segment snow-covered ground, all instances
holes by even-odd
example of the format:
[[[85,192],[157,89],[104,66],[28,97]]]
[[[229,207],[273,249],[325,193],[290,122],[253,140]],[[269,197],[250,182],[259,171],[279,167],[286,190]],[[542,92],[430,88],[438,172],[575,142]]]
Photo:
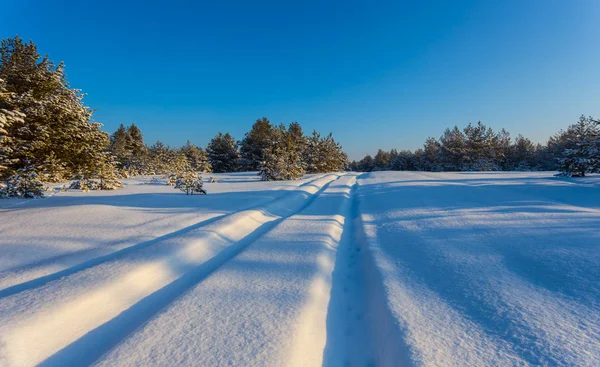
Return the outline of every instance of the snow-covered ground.
[[[207,183],[208,196],[187,196],[171,187],[149,183],[149,178],[129,179],[124,189],[111,192],[61,192],[41,200],[0,200],[0,366],[130,365],[337,366],[377,366],[600,365],[600,176],[578,179],[554,178],[551,173],[456,173],[380,172],[364,174],[345,173],[308,176],[296,182],[262,182],[252,173],[216,174],[217,183]]]

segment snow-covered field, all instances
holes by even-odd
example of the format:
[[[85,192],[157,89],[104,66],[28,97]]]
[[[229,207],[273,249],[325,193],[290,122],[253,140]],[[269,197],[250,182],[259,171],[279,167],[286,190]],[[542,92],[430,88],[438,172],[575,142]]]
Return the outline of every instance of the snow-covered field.
[[[129,179],[124,189],[111,192],[59,192],[44,200],[0,200],[0,366],[132,365],[247,366],[401,366],[405,365],[450,366],[533,365],[600,366],[600,175],[579,179],[554,178],[551,173],[456,173],[380,172],[364,174],[345,173],[308,176],[296,182],[262,182],[252,173],[216,174],[217,183],[207,183],[208,196],[187,196],[173,188],[149,182],[149,178]]]

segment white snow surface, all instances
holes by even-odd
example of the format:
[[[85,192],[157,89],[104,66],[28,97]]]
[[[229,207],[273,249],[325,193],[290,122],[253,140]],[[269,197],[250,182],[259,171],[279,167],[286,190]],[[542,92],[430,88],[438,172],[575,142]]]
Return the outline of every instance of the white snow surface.
[[[217,183],[206,183],[207,196],[188,196],[168,186],[150,183],[150,177],[128,179],[123,190],[103,192],[58,192],[43,200],[0,200],[0,366],[63,366],[78,365],[123,366],[512,366],[600,366],[600,175],[583,178],[555,178],[552,173],[459,173],[377,172],[311,175],[294,182],[261,182],[255,173],[214,174]]]

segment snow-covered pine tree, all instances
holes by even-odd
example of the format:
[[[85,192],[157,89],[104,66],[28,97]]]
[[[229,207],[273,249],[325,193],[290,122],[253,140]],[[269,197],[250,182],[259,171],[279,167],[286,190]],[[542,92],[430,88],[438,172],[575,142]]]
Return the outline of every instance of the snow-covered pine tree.
[[[464,130],[464,134],[466,138],[466,149],[465,162],[461,170],[469,171],[480,170],[500,170],[495,159],[495,141],[496,136],[492,129],[487,127],[480,121],[475,125],[469,123]]]
[[[212,172],[212,168],[208,159],[206,152],[200,147],[194,145],[188,140],[186,144],[180,149],[185,155],[192,170],[199,172],[203,172],[208,173]]]
[[[245,134],[244,139],[240,142],[241,166],[240,168],[247,171],[258,170],[263,160],[263,151],[270,146],[273,138],[273,131],[274,129],[267,117],[263,117],[256,120],[249,132]]]
[[[304,156],[304,160],[306,167],[306,171],[309,173],[325,173],[346,170],[349,166],[348,156],[344,153],[340,144],[336,142],[331,133],[324,138],[321,138],[320,134],[315,130],[309,138]]]
[[[206,150],[210,164],[211,164],[213,172],[219,173],[224,172],[232,172],[237,171],[239,155],[237,143],[229,133],[224,134],[219,133],[210,141]]]
[[[110,150],[115,157],[120,167],[125,167],[130,157],[127,147],[127,131],[124,125],[121,123],[118,129],[111,135],[110,140]]]
[[[425,142],[423,148],[425,164],[425,170],[429,171],[438,172],[443,170],[441,155],[442,150],[441,145],[435,138],[429,137]]]
[[[441,164],[445,172],[446,171],[460,171],[465,164],[467,151],[466,142],[466,137],[462,131],[456,126],[452,129],[447,128],[439,140],[441,146],[440,155]]]
[[[12,175],[7,178],[5,182],[4,187],[0,188],[0,197],[16,197],[29,198],[44,197],[45,188],[39,177],[36,169],[32,165],[27,165],[22,168],[20,168]]]
[[[315,130],[313,130],[312,135],[307,138],[307,144],[306,149],[304,153],[304,162],[306,166],[306,173],[314,173],[323,172],[324,166],[323,162],[325,157],[322,157],[322,147],[320,134]]]
[[[374,168],[375,166],[374,159],[371,155],[367,154],[365,157],[360,160],[357,164],[357,170],[361,172],[371,172]]]
[[[187,170],[187,171],[180,173],[177,178],[175,185],[174,184],[175,188],[180,190],[186,193],[186,195],[201,194],[207,194],[203,187],[203,181],[202,177],[199,173],[192,170]]]
[[[79,90],[70,88],[65,76],[63,63],[56,65],[46,57],[41,57],[32,41],[26,44],[19,36],[2,40],[0,47],[0,78],[4,80],[7,91],[16,97],[8,100],[7,110],[23,112],[25,116],[22,120],[16,121],[8,127],[7,132],[11,139],[12,148],[8,158],[9,163],[4,174],[12,174],[27,166],[28,171],[34,170],[58,181],[79,173],[83,166],[93,166],[85,160],[96,158],[88,152],[91,148],[102,153],[107,144],[95,145],[98,141],[91,132],[99,126],[91,122],[92,112],[83,102],[84,95]]]
[[[382,171],[388,169],[388,167],[390,163],[390,153],[385,151],[381,149],[379,149],[376,154],[374,158],[374,166],[373,170],[376,171]]]
[[[536,146],[528,139],[518,134],[511,146],[507,158],[507,163],[505,168],[509,170],[528,171],[534,169],[536,165],[535,158]]]
[[[590,117],[586,117],[582,115],[577,123],[568,127],[568,136],[570,136],[570,147],[564,150],[559,160],[560,164],[560,175],[572,177],[582,177],[589,173],[599,172],[600,166],[600,158],[597,153],[598,149],[597,141],[600,134],[597,121]]]
[[[294,131],[290,132],[282,123],[279,127],[273,130],[273,138],[269,147],[265,148],[263,152],[263,161],[260,167],[261,178],[266,181],[279,180],[295,180],[301,178],[305,172],[304,164],[300,152],[303,147],[303,141],[297,137],[302,136],[301,131],[299,136],[297,129],[299,125],[294,127]]]
[[[12,110],[10,106],[12,105],[10,99],[14,98],[14,94],[8,92],[6,89],[4,80],[0,79],[0,179],[5,178],[5,174],[8,166],[10,163],[9,158],[13,150],[13,141],[9,135],[8,130],[10,126],[16,123],[23,123],[25,115],[15,110]]]
[[[108,149],[110,140],[108,134],[100,130],[101,124],[97,123],[90,123],[85,126],[85,130],[80,137],[80,141],[77,154],[79,161],[75,161],[77,172],[76,177],[77,181],[71,186],[74,188],[79,188],[83,190],[113,190],[122,187],[122,183],[118,178],[115,158]]]
[[[330,133],[322,140],[321,147],[323,148],[324,154],[322,154],[325,158],[325,172],[333,172],[342,171],[347,169],[349,165],[348,157],[343,151],[342,147],[333,137],[332,133]]]
[[[175,186],[177,184],[177,180],[186,172],[196,172],[190,165],[183,151],[180,150],[168,149],[167,154],[167,159],[166,163],[167,169],[166,177],[167,179],[167,185]]]

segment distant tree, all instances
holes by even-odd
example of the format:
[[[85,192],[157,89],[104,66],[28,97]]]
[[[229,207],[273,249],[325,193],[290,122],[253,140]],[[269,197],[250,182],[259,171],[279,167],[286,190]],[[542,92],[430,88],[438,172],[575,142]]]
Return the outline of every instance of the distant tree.
[[[392,160],[390,163],[390,169],[397,171],[412,171],[417,170],[414,154],[411,151],[405,150],[398,152],[396,156]]]
[[[526,171],[534,169],[536,166],[536,160],[535,156],[536,152],[536,146],[528,139],[518,134],[514,142],[511,146],[507,156],[507,163],[504,169],[513,170]]]
[[[147,154],[147,149],[143,139],[143,135],[142,132],[135,124],[131,124],[127,129],[126,142],[127,140],[127,150],[131,155],[133,160],[139,159]]]
[[[196,172],[212,172],[212,168],[208,159],[206,152],[200,147],[194,145],[188,140],[186,144],[182,147],[182,151],[185,155],[192,170]]]
[[[441,171],[443,170],[441,158],[441,153],[442,149],[440,144],[435,138],[429,137],[425,142],[423,149],[423,157],[424,161],[423,164],[423,168],[428,171]]]
[[[294,147],[295,152],[302,157],[305,153],[308,145],[308,140],[304,134],[303,130],[301,126],[298,122],[293,122],[289,124],[287,132],[287,138]]]
[[[357,167],[358,171],[365,172],[370,172],[374,169],[375,165],[373,156],[367,155],[364,158],[359,161]]]
[[[466,139],[466,151],[465,162],[462,169],[469,171],[495,171],[501,169],[496,159],[496,144],[495,142],[496,136],[492,129],[487,127],[481,121],[480,120],[476,125],[468,124],[464,131]]]
[[[348,157],[343,151],[342,146],[336,142],[331,133],[324,138],[315,130],[312,135],[308,139],[306,151],[304,157],[304,161],[306,165],[308,173],[321,173],[341,171],[347,169],[349,165]]]
[[[273,128],[269,121],[265,116],[264,118],[257,119],[251,129],[240,143],[241,163],[241,169],[246,170],[258,170],[263,160],[263,151],[270,146],[273,139]]]
[[[125,126],[121,123],[118,129],[111,135],[110,140],[110,150],[116,158],[118,162],[124,165],[130,158],[130,153],[128,147],[128,136]]]
[[[282,124],[279,127],[273,130],[273,139],[269,147],[265,148],[263,155],[263,161],[260,168],[262,179],[267,181],[278,180],[295,180],[301,178],[305,172],[304,161],[303,163],[301,151],[303,148],[301,130],[299,136],[296,128],[291,131]]]
[[[446,129],[444,133],[440,138],[440,156],[441,164],[445,171],[460,171],[464,166],[466,161],[467,149],[466,137],[462,131],[456,126],[452,129]]]
[[[237,170],[239,155],[237,143],[229,133],[224,134],[220,133],[211,140],[206,150],[208,155],[208,158],[214,172],[232,172]]]
[[[388,169],[390,162],[390,153],[383,151],[385,150],[379,149],[374,158],[374,165],[373,170],[381,171],[384,170]]]

